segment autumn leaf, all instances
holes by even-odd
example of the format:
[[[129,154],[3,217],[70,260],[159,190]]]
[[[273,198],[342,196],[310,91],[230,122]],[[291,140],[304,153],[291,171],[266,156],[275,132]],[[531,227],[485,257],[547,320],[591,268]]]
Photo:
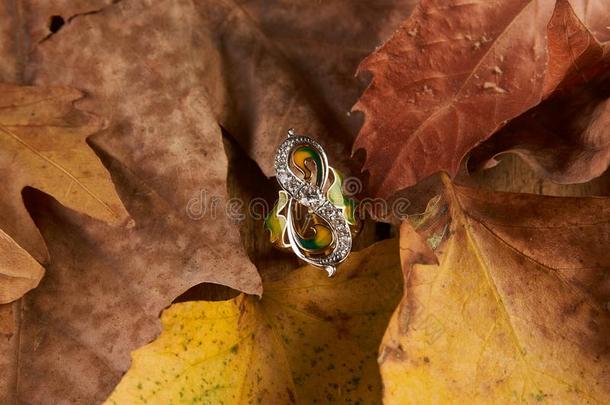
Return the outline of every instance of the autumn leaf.
[[[77,87],[88,97],[64,99],[69,112],[91,118],[86,150],[107,168],[131,219],[110,224],[50,189],[26,182],[14,194],[27,221],[31,215],[51,255],[40,285],[10,305],[0,305],[0,403],[125,403],[152,402],[379,403],[383,392],[387,402],[506,402],[511,401],[608,402],[608,311],[608,202],[604,199],[558,199],[478,191],[445,181],[445,193],[401,231],[402,268],[408,284],[401,304],[398,241],[385,241],[358,252],[361,247],[395,234],[392,227],[365,221],[350,257],[333,280],[312,267],[297,268],[295,255],[271,249],[261,224],[247,203],[272,204],[278,192],[272,169],[275,150],[290,126],[316,137],[329,153],[330,161],[348,174],[360,169],[360,156],[349,156],[363,115],[347,113],[368,80],[352,76],[359,61],[394,31],[412,10],[415,0],[322,2],[262,0],[52,1],[41,4],[26,0],[0,3],[0,80],[60,88]],[[356,147],[365,147],[373,191],[383,196],[418,182],[389,201],[391,219],[398,219],[396,200],[417,211],[439,188],[435,172],[464,167],[466,155],[472,164],[493,162],[497,154],[521,148],[517,127],[522,121],[526,151],[544,176],[595,176],[604,169],[608,40],[607,2],[603,0],[523,0],[470,3],[424,0],[394,37],[367,60],[375,79],[359,104],[367,119]],[[1,223],[13,213],[0,209],[0,247],[25,243]],[[480,155],[468,153],[486,139],[489,146],[508,129],[513,129],[498,147]],[[235,298],[220,302],[194,301],[207,299],[232,287]],[[384,339],[380,374],[377,359],[379,343],[397,304]],[[38,275],[11,280],[33,286]],[[92,111],[106,124],[98,133],[100,122],[80,111]],[[35,264],[17,248],[16,259]]]
[[[361,124],[360,116],[356,119],[347,113],[360,95],[368,80],[354,77],[354,73],[361,60],[392,34],[397,27],[410,13],[418,0],[395,0],[388,2],[364,2],[355,0],[340,2],[311,2],[307,0],[291,1],[289,5],[280,0],[249,0],[240,3],[250,18],[250,24],[254,23],[260,28],[272,48],[278,50],[294,73],[294,81],[302,83],[305,100],[294,100],[298,103],[306,101],[312,105],[316,113],[310,120],[321,121],[331,134],[319,134],[332,138],[338,137],[349,148]],[[248,59],[252,65],[256,62],[254,50]],[[240,49],[237,43],[226,43],[234,49]]]
[[[610,397],[610,386],[606,377],[610,371],[609,345],[610,319],[605,305],[610,297],[609,260],[606,247],[610,244],[610,200],[606,198],[557,198],[525,194],[495,193],[453,185],[445,176],[443,196],[432,202],[426,214],[414,222],[415,232],[407,222],[401,227],[401,257],[406,283],[406,294],[391,321],[383,343],[380,361],[385,390],[383,399],[388,403],[455,402],[499,402],[606,403]]]
[[[187,63],[176,66],[174,62],[180,53],[186,61],[191,51],[179,39],[190,41],[191,32],[178,13],[175,19],[165,19],[167,9],[151,7],[145,12],[136,10],[127,27],[117,4],[106,11],[77,18],[39,46],[46,49],[57,44],[35,69],[39,72],[36,81],[72,81],[88,92],[88,97],[79,103],[80,108],[94,111],[108,119],[108,128],[89,139],[90,144],[108,168],[133,221],[116,226],[110,226],[79,215],[28,188],[26,195],[31,212],[47,243],[52,257],[42,284],[22,300],[17,329],[10,339],[0,341],[0,353],[5,354],[6,373],[0,375],[0,402],[63,402],[94,403],[106,398],[129,365],[129,352],[153,339],[159,331],[158,316],[176,297],[199,283],[210,282],[226,285],[253,294],[261,294],[260,278],[240,242],[238,227],[231,222],[227,212],[227,159],[223,147],[221,130],[211,110],[207,96],[196,79],[197,67]],[[120,53],[116,44],[155,37],[166,46],[153,45],[157,51],[140,64],[132,64],[133,48]],[[78,56],[74,49],[92,49],[98,51]],[[45,74],[58,66],[64,66],[57,74]],[[111,71],[98,69],[113,62]],[[66,40],[66,48],[60,48],[59,39]],[[150,24],[160,19],[166,22],[161,25]],[[116,43],[108,36],[117,35]]]
[[[484,143],[473,150],[468,160],[468,168],[473,171],[492,166],[502,159],[505,154],[515,154],[527,162],[538,175],[557,183],[584,183],[601,175],[607,170],[610,159],[610,98],[610,76],[605,74],[583,85],[560,93],[514,120]]]
[[[175,304],[162,314],[163,332],[154,342],[134,352],[132,366],[107,402],[111,404],[168,403],[351,403],[374,404],[380,401],[380,382],[376,359],[379,342],[391,313],[401,293],[397,241],[388,239],[350,256],[335,279],[330,279],[316,268],[308,266],[295,270],[281,281],[264,283],[265,295],[260,299],[242,295],[228,301],[214,302],[190,302]]]
[[[34,87],[0,84],[0,171],[4,180],[4,191],[0,199],[0,231],[2,235],[0,271],[0,303],[6,303],[18,298],[37,285],[43,274],[42,268],[36,264],[34,258],[41,262],[47,259],[47,252],[39,233],[23,206],[21,191],[25,186],[35,187],[55,196],[66,206],[80,210],[96,218],[115,224],[125,219],[127,215],[116,193],[109,175],[92,149],[88,146],[85,138],[102,127],[99,119],[73,107],[73,102],[83,96],[78,90],[62,87]]]
[[[177,209],[182,210],[193,200],[202,201],[202,190],[208,198],[226,194],[220,173],[210,176],[200,171],[203,164],[226,164],[219,149],[202,150],[197,140],[199,129],[189,124],[193,117],[178,123],[164,119],[182,102],[184,94],[192,94],[191,99],[204,100],[225,132],[237,141],[246,154],[253,157],[267,175],[272,174],[272,162],[277,145],[286,135],[286,129],[293,126],[319,139],[332,156],[333,165],[355,165],[348,155],[355,129],[348,135],[344,127],[352,126],[345,114],[364,84],[353,77],[353,70],[361,58],[408,13],[413,2],[409,0],[385,5],[371,5],[369,10],[359,2],[323,5],[330,12],[356,22],[341,19],[341,24],[328,20],[318,20],[320,6],[305,2],[299,6],[300,25],[294,25],[295,14],[279,8],[270,16],[268,4],[254,1],[238,4],[231,2],[159,2],[153,7],[138,1],[118,3],[93,14],[79,16],[37,47],[30,59],[28,77],[40,84],[74,84],[87,91],[89,97],[80,105],[109,118],[109,128],[91,141],[144,179],[153,179],[155,188]],[[165,167],[159,165],[154,154],[173,154],[174,160]],[[359,47],[348,47],[346,53],[334,52],[353,37],[359,42]],[[132,56],[142,49],[155,50],[135,63]],[[180,134],[180,141],[169,147],[167,134]],[[92,53],[81,54],[74,49],[97,49]],[[328,101],[321,104],[311,98],[321,95]],[[139,144],[153,152],[140,154]],[[228,232],[228,240],[238,239],[234,232]],[[306,63],[312,70],[294,69]],[[185,162],[185,156],[196,161],[195,165]],[[326,126],[337,130],[316,130]],[[323,48],[318,47],[319,41],[326,41]]]
[[[568,0],[578,18],[587,26],[589,30],[600,43],[608,43],[610,40],[610,29],[608,29],[609,8],[610,6],[606,0]]]
[[[589,29],[583,20],[579,19],[574,7],[582,3],[588,3],[588,0],[557,0],[554,12],[547,28],[548,44],[548,65],[545,77],[544,94],[546,98],[555,91],[568,89],[575,84],[585,83],[593,78],[599,73],[605,72],[610,64],[610,59],[606,53],[606,49]],[[610,5],[607,5],[606,15],[610,12]],[[610,16],[606,16],[607,22],[610,22]]]
[[[413,185],[431,174],[443,170],[455,175],[464,155],[478,143],[492,134],[505,121],[513,118],[540,102],[546,63],[546,27],[553,11],[553,2],[533,0],[483,2],[462,4],[431,0],[423,0],[397,32],[381,47],[363,61],[359,69],[373,73],[373,80],[354,108],[365,112],[365,121],[353,149],[364,148],[368,154],[364,168],[370,172],[372,194],[386,197],[400,189]]]
[[[399,30],[379,49],[362,62],[360,69],[373,73],[373,81],[354,108],[365,112],[366,120],[353,148],[366,150],[367,158],[364,168],[370,172],[372,193],[384,197],[440,171],[456,174],[463,158],[472,148],[489,137],[505,124],[538,104],[561,84],[567,84],[584,71],[580,63],[597,64],[587,70],[602,71],[603,49],[576,17],[584,12],[581,6],[575,16],[568,1],[538,1],[534,0],[485,2],[462,4],[423,0]],[[581,2],[573,1],[579,7]]]
[[[244,2],[206,0],[197,2],[159,1],[151,8],[147,1],[133,1],[114,4],[96,13],[76,18],[37,48],[30,58],[28,78],[38,83],[77,85],[93,94],[99,93],[100,83],[106,87],[118,87],[112,92],[118,96],[124,79],[138,86],[143,69],[152,74],[159,72],[159,79],[168,77],[167,72],[181,72],[178,88],[200,88],[208,100],[218,123],[234,137],[246,154],[256,161],[267,176],[272,176],[275,150],[290,127],[312,135],[323,143],[334,165],[348,173],[357,171],[356,163],[350,159],[350,151],[360,120],[347,114],[365,84],[364,79],[356,79],[353,73],[358,63],[408,15],[416,1],[406,0],[380,4],[357,2],[330,3],[292,2],[290,8],[278,1],[276,7],[268,1],[252,0]],[[105,105],[96,104],[96,112],[105,116],[115,115],[112,107],[119,99]],[[146,53],[146,59],[134,64],[133,54]],[[140,87],[142,95],[151,95],[160,90]],[[74,49],[97,49],[84,55]],[[121,78],[115,77],[115,69],[126,71]],[[321,11],[330,15],[325,19],[319,19]],[[162,85],[171,86],[165,79],[158,82]],[[138,119],[129,124],[138,126]]]
[[[260,294],[260,281],[240,242],[238,231],[223,212],[205,211],[213,197],[222,211],[226,200],[227,163],[222,145],[220,123],[250,156],[256,156],[259,163],[266,159],[252,150],[264,146],[271,156],[275,140],[285,136],[284,128],[295,126],[304,131],[328,125],[338,129],[326,138],[333,155],[349,162],[350,137],[345,135],[348,118],[344,116],[363,83],[352,78],[352,67],[379,42],[377,35],[386,35],[409,11],[408,2],[375,6],[369,14],[351,10],[361,3],[349,3],[332,12],[364,19],[355,23],[326,21],[316,28],[319,5],[305,4],[311,26],[294,26],[288,17],[271,18],[261,3],[157,2],[152,8],[148,2],[129,1],[90,10],[49,6],[66,21],[54,35],[46,36],[41,24],[48,23],[42,12],[36,16],[25,15],[25,27],[14,26],[35,45],[26,60],[16,58],[26,81],[42,85],[73,85],[87,92],[87,98],[78,102],[79,108],[94,112],[108,121],[107,127],[88,141],[109,169],[133,221],[114,228],[80,216],[28,188],[24,196],[49,246],[52,258],[41,286],[18,303],[17,328],[10,340],[1,340],[0,348],[7,373],[0,376],[0,402],[96,402],[106,397],[130,363],[128,353],[152,339],[158,332],[158,313],[178,295],[199,282],[221,283],[251,293]],[[334,50],[342,44],[328,43],[318,70],[308,73],[293,68],[312,54],[308,51],[287,55],[286,51],[299,36],[312,35],[310,49],[335,28],[334,41],[350,40],[342,34],[355,30],[360,46],[351,48],[348,60]],[[314,82],[319,89],[328,90],[324,98],[334,105],[319,104],[308,84]],[[293,38],[285,37],[275,23],[297,29]],[[234,24],[221,25],[222,16],[239,23],[233,37]],[[256,51],[241,59],[237,57],[258,43]],[[339,116],[342,124],[332,123]]]
[[[86,111],[94,110],[108,121],[107,129],[88,140],[121,184],[121,196],[128,207],[133,220],[114,227],[83,219],[83,228],[78,214],[48,234],[52,259],[39,291],[13,305],[14,322],[0,342],[3,372],[0,376],[0,402],[92,402],[104,399],[128,367],[130,351],[151,340],[158,332],[158,313],[186,289],[205,281],[214,281],[260,295],[260,279],[241,246],[237,228],[230,224],[224,212],[227,170],[220,129],[210,116],[209,108],[198,86],[190,81],[189,66],[183,71],[174,70],[171,51],[165,54],[169,74],[167,87],[160,88],[158,71],[142,70],[142,65],[132,70],[134,52],[127,55],[128,61],[112,68],[124,75],[97,81],[86,89],[87,82],[73,83],[92,97],[78,103]],[[20,47],[30,25],[21,26],[31,15],[22,18],[10,8],[8,21],[13,28],[5,44],[14,40],[16,66],[26,71],[36,66],[32,58],[24,61]],[[66,55],[57,54],[58,59],[42,62],[63,67],[51,79],[57,82],[69,73]],[[86,47],[68,49],[86,68]],[[58,35],[82,18],[91,19],[95,14],[84,14],[67,22]],[[224,210],[213,213],[205,209],[212,198]],[[68,253],[62,257],[56,247],[63,242]],[[64,235],[60,229],[78,236],[68,240],[58,235]],[[98,251],[90,236],[108,249]],[[18,75],[32,81],[32,75],[22,70]],[[132,274],[119,272],[126,263]],[[55,34],[40,44],[53,44]],[[34,45],[43,39],[30,37]],[[69,331],[54,328],[59,323]],[[135,73],[139,80],[134,81],[129,73]],[[98,327],[104,318],[109,323]],[[27,195],[38,195],[29,189]]]
[[[169,2],[152,7],[135,2],[124,5],[119,3],[100,12],[79,17],[39,46],[31,66],[32,78],[39,83],[76,83],[90,95],[78,105],[108,118],[108,128],[93,137],[90,143],[121,172],[130,172],[129,176],[149,195],[153,195],[156,217],[152,213],[138,212],[137,224],[147,227],[166,217],[176,221],[175,232],[183,235],[176,243],[183,249],[200,251],[201,272],[190,280],[216,282],[249,293],[260,294],[260,279],[240,244],[238,227],[230,221],[226,208],[228,199],[226,182],[228,166],[223,146],[221,129],[214,116],[208,90],[199,79],[202,70],[207,69],[209,58],[192,59],[191,48],[183,45],[193,39],[192,25],[181,18],[193,18],[192,4]],[[219,271],[212,265],[217,259],[216,245],[228,248],[234,261]],[[141,47],[152,50],[141,63],[132,63],[133,56]],[[96,52],[83,55],[72,50],[95,48]],[[205,46],[210,41],[198,33],[195,37]],[[124,200],[134,197],[129,184]],[[126,201],[134,210],[142,209]],[[156,232],[146,236],[154,239]],[[161,19],[164,24],[154,24]]]
[[[577,17],[567,1],[559,1],[549,28],[549,66],[545,79],[545,93],[552,94],[547,100],[514,120],[488,140],[473,151],[468,163],[472,170],[493,165],[502,154],[514,153],[520,156],[542,176],[558,183],[582,183],[597,177],[606,170],[610,161],[610,133],[608,129],[610,121],[610,77],[607,73],[610,61],[602,46]],[[609,6],[606,15],[610,16]]]
[[[43,267],[10,237],[0,229],[0,304],[5,304],[13,301],[19,298],[26,292],[37,286],[44,273]]]
[[[38,287],[22,298],[17,330],[12,340],[0,340],[0,352],[10,354],[4,373],[0,375],[0,388],[7,388],[0,395],[0,402],[65,402],[88,403],[99,402],[108,395],[129,365],[129,353],[154,338],[159,331],[158,316],[176,297],[193,286],[206,281],[235,286],[255,294],[260,291],[258,275],[238,244],[228,243],[228,229],[209,227],[204,235],[194,219],[190,221],[168,208],[168,202],[124,166],[99,151],[112,173],[120,195],[130,195],[124,202],[134,221],[118,227],[109,225],[63,207],[55,200],[33,189],[26,189],[24,196],[28,209],[45,239],[52,259],[46,267],[46,274]],[[209,221],[209,215],[199,220]]]
[[[367,80],[353,76],[359,62],[390,35],[403,19],[407,17],[416,4],[416,0],[400,0],[388,2],[363,2],[359,1],[329,2],[292,1],[288,7],[283,1],[250,0],[238,3],[209,1],[201,3],[206,25],[219,28],[212,30],[214,41],[223,51],[224,66],[228,66],[229,83],[241,82],[248,77],[247,86],[224,86],[230,91],[227,96],[236,106],[236,110],[227,110],[221,122],[268,176],[274,175],[273,162],[276,147],[282,140],[287,128],[291,126],[303,133],[308,133],[322,142],[334,165],[347,174],[359,172],[359,165],[351,158],[350,150],[362,119],[350,115],[349,110],[363,90]],[[226,25],[227,18],[234,24]]]

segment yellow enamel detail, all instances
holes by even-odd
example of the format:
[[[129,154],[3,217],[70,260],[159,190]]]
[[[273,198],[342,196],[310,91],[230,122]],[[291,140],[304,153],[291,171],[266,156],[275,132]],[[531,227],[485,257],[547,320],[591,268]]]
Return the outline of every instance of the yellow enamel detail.
[[[283,240],[287,221],[285,216],[279,213],[286,207],[288,200],[288,194],[282,190],[278,194],[278,200],[274,207],[265,220],[265,227],[270,233],[270,241],[275,244],[279,242],[282,246],[286,246]]]

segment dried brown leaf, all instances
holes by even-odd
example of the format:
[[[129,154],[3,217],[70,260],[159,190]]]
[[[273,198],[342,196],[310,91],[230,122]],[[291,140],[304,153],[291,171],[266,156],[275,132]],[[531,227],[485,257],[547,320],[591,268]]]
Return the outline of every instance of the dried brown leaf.
[[[547,60],[546,49],[546,28],[553,11],[553,2],[533,0],[472,2],[468,3],[424,0],[391,39],[361,63],[360,69],[373,73],[373,81],[354,108],[365,112],[365,123],[353,147],[366,149],[367,158],[364,168],[371,173],[371,192],[376,195],[387,196],[441,170],[455,174],[464,155],[477,144],[488,137],[506,121],[515,117],[541,101]]]
[[[210,37],[220,58],[222,79],[207,75],[202,78],[207,87],[215,89],[214,96],[217,101],[214,106],[219,121],[238,142],[242,148],[261,168],[265,175],[273,176],[273,158],[277,147],[290,127],[319,139],[327,151],[334,165],[348,173],[356,171],[357,165],[350,158],[350,148],[361,121],[349,115],[349,111],[366,82],[353,76],[359,62],[390,34],[414,7],[416,0],[400,0],[380,3],[355,0],[336,2],[315,2],[300,0],[287,3],[280,1],[256,0],[238,1],[198,1],[199,24],[208,28]]]
[[[150,341],[159,331],[158,314],[178,295],[193,285],[206,281],[226,283],[229,274],[237,280],[233,284],[251,286],[253,267],[237,254],[236,247],[226,243],[226,230],[218,229],[203,236],[197,230],[189,229],[184,219],[165,208],[166,203],[152,190],[118,162],[108,160],[121,195],[131,195],[126,204],[136,223],[122,227],[113,227],[67,209],[51,198],[32,189],[27,189],[24,195],[31,213],[47,242],[52,259],[39,286],[23,298],[17,338],[11,342],[13,359],[6,366],[7,373],[0,376],[0,387],[7,387],[7,391],[0,392],[0,402],[59,402],[92,403],[103,399],[128,367],[130,351]]]
[[[19,298],[28,291],[37,286],[44,273],[43,267],[8,235],[0,229],[0,308],[5,304],[9,303]],[[0,327],[0,333],[6,328]]]
[[[101,119],[73,107],[74,101],[82,97],[81,91],[65,87],[43,87],[21,86],[0,83],[0,174],[3,179],[3,192],[0,198],[0,258],[0,303],[6,303],[16,299],[37,285],[43,274],[42,267],[35,261],[44,262],[47,258],[47,252],[43,241],[23,205],[21,191],[26,186],[36,187],[55,196],[66,206],[78,209],[94,217],[113,223],[120,223],[128,217],[117,195],[108,173],[86,141],[87,137],[101,128]]]
[[[504,153],[515,153],[525,159],[539,175],[559,183],[579,183],[588,181],[602,174],[610,162],[610,76],[607,71],[610,66],[610,59],[601,45],[577,17],[567,0],[559,0],[548,30],[549,41],[549,65],[545,79],[545,91],[550,97],[539,105],[514,120],[474,151],[468,165],[473,169],[487,166]],[[610,25],[610,5],[608,5],[607,20]]]
[[[607,43],[610,39],[610,24],[609,20],[610,16],[610,4],[605,0],[568,0],[578,18],[585,24],[597,40],[602,43]]]
[[[316,19],[321,5],[306,3],[291,11],[268,14],[264,3],[165,1],[136,1],[119,3],[74,18],[36,47],[28,60],[26,80],[41,84],[74,84],[90,95],[78,105],[107,118],[109,127],[90,140],[93,147],[107,165],[134,222],[114,228],[68,210],[32,189],[26,193],[31,211],[49,244],[53,259],[41,287],[23,300],[23,309],[14,338],[0,349],[9,355],[8,372],[0,382],[2,400],[30,402],[49,401],[95,402],[107,394],[129,363],[128,352],[155,337],[159,330],[158,313],[183,291],[200,282],[218,282],[251,293],[260,293],[260,281],[239,240],[237,229],[225,215],[227,162],[222,145],[221,124],[269,175],[275,147],[291,125],[320,138],[340,165],[346,166],[351,140],[349,119],[344,116],[361,86],[350,74],[355,65],[390,29],[389,21],[373,15],[398,15],[390,20],[397,22],[410,10],[408,1],[379,6],[371,5],[369,14],[359,12],[364,5],[358,1],[323,5],[337,15],[352,16],[340,25],[333,21]],[[346,58],[334,49],[349,43],[351,37],[361,42]],[[207,208],[215,196],[220,211],[203,213],[196,208]],[[321,39],[329,42],[323,51],[316,48]],[[295,68],[300,63],[312,67],[312,72]],[[304,41],[303,50],[294,51],[294,44]],[[292,23],[307,14],[302,26]],[[29,35],[39,36],[43,31],[29,31]],[[291,28],[295,36],[284,36]],[[71,13],[52,10],[63,16]]]
[[[175,230],[185,235],[175,242],[177,251],[201,249],[199,273],[190,280],[216,282],[250,293],[260,294],[260,279],[241,246],[237,227],[229,221],[226,210],[227,192],[226,188],[227,162],[223,147],[221,131],[212,114],[206,92],[200,88],[199,73],[208,63],[204,57],[196,62],[192,57],[193,49],[211,50],[210,40],[193,30],[196,21],[184,22],[195,15],[192,4],[167,2],[157,7],[147,7],[142,3],[118,4],[103,11],[76,19],[60,33],[41,44],[30,66],[36,82],[75,83],[91,95],[80,104],[108,118],[108,127],[92,139],[92,144],[107,156],[109,163],[133,176],[154,198],[150,208],[128,201],[139,197],[130,193],[122,196],[138,226],[157,226],[163,219],[176,220]],[[217,259],[216,244],[233,251],[231,261],[220,271],[213,263]],[[147,52],[145,60],[133,64],[133,55],[143,51]],[[152,248],[163,242],[154,243],[154,237],[164,237],[154,232],[150,244]],[[74,53],[74,49],[95,49],[95,52]],[[194,41],[188,48],[183,44]],[[140,273],[148,270],[140,267]],[[192,258],[184,257],[185,263]]]
[[[502,154],[513,153],[521,157],[541,176],[557,183],[582,183],[598,177],[607,170],[610,159],[610,77],[607,73],[585,85],[560,93],[519,117],[473,151],[468,163],[470,169],[475,170],[488,165],[490,161],[501,159]]]
[[[43,43],[31,66],[36,82],[75,83],[91,95],[80,104],[108,118],[108,127],[90,142],[104,160],[120,190],[120,194],[134,221],[120,227],[110,227],[66,210],[31,191],[33,209],[39,212],[39,225],[50,246],[52,260],[39,292],[24,299],[23,318],[13,340],[3,342],[2,350],[12,354],[5,377],[15,379],[2,382],[1,402],[75,401],[89,403],[103,398],[128,366],[130,351],[153,338],[159,330],[158,313],[176,297],[197,283],[210,282],[224,284],[249,293],[261,294],[260,278],[241,246],[237,227],[230,223],[225,212],[227,165],[220,129],[209,107],[207,95],[197,79],[197,72],[206,65],[205,57],[198,66],[192,56],[193,48],[205,54],[206,37],[192,30],[197,24],[185,24],[184,18],[195,15],[187,5],[167,1],[163,7],[113,6],[101,12],[77,18]],[[149,52],[134,65],[134,58],[143,48]]]

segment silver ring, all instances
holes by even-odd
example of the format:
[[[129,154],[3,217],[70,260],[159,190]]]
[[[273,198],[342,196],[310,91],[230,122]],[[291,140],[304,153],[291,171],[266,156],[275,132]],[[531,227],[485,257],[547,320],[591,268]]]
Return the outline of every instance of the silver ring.
[[[359,228],[359,222],[355,214],[356,202],[343,195],[343,178],[339,172],[329,165],[326,153],[318,143],[309,137],[297,134],[291,129],[286,140],[278,147],[275,158],[275,167],[277,180],[281,188],[277,202],[265,220],[265,226],[270,232],[270,240],[277,248],[290,249],[303,261],[326,270],[329,277],[335,274],[338,265],[345,260],[351,251],[352,240]]]

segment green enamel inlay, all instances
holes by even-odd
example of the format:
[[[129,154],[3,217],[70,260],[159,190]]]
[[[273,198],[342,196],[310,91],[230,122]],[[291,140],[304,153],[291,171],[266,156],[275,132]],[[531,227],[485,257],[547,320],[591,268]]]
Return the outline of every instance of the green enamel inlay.
[[[327,199],[337,207],[342,209],[344,216],[349,224],[353,226],[357,223],[355,216],[355,208],[356,204],[354,200],[344,197],[342,189],[343,185],[343,176],[338,171],[331,167],[330,170],[332,171],[334,179],[327,192]]]
[[[288,205],[290,197],[286,191],[281,190],[277,202],[265,220],[265,228],[269,230],[271,242],[284,247],[290,246],[285,241],[285,234],[287,226],[287,220],[286,215],[282,213]],[[333,180],[326,193],[326,197],[332,204],[341,209],[344,216],[349,225],[354,226],[358,223],[355,216],[355,210],[356,204],[354,200],[344,197],[342,189],[343,185],[343,177],[338,171],[330,167],[329,170],[332,171]],[[327,225],[315,222],[312,226],[314,231],[313,237],[306,238],[301,236],[299,232],[295,232],[296,242],[302,249],[312,252],[324,250],[328,248],[333,242],[333,235],[331,230]],[[321,168],[321,160],[314,149],[304,146],[299,148],[293,153],[293,158],[296,165],[303,170],[307,177],[311,176],[311,172],[305,165],[305,160],[311,158],[316,162],[317,168]],[[322,184],[324,180],[319,172],[317,175],[318,181]]]
[[[330,230],[325,226],[321,224],[315,224],[313,226],[315,230],[315,234],[313,238],[306,238],[298,237],[298,242],[301,247],[307,250],[313,251],[317,250],[326,249],[332,242],[332,234]]]
[[[315,162],[316,166],[316,185],[321,186],[323,181],[323,174],[322,160],[320,156],[316,150],[308,146],[301,146],[295,150],[293,154],[293,161],[295,165],[301,169],[305,173],[306,177],[310,177],[311,172],[307,166],[305,165],[305,161],[309,158]]]

